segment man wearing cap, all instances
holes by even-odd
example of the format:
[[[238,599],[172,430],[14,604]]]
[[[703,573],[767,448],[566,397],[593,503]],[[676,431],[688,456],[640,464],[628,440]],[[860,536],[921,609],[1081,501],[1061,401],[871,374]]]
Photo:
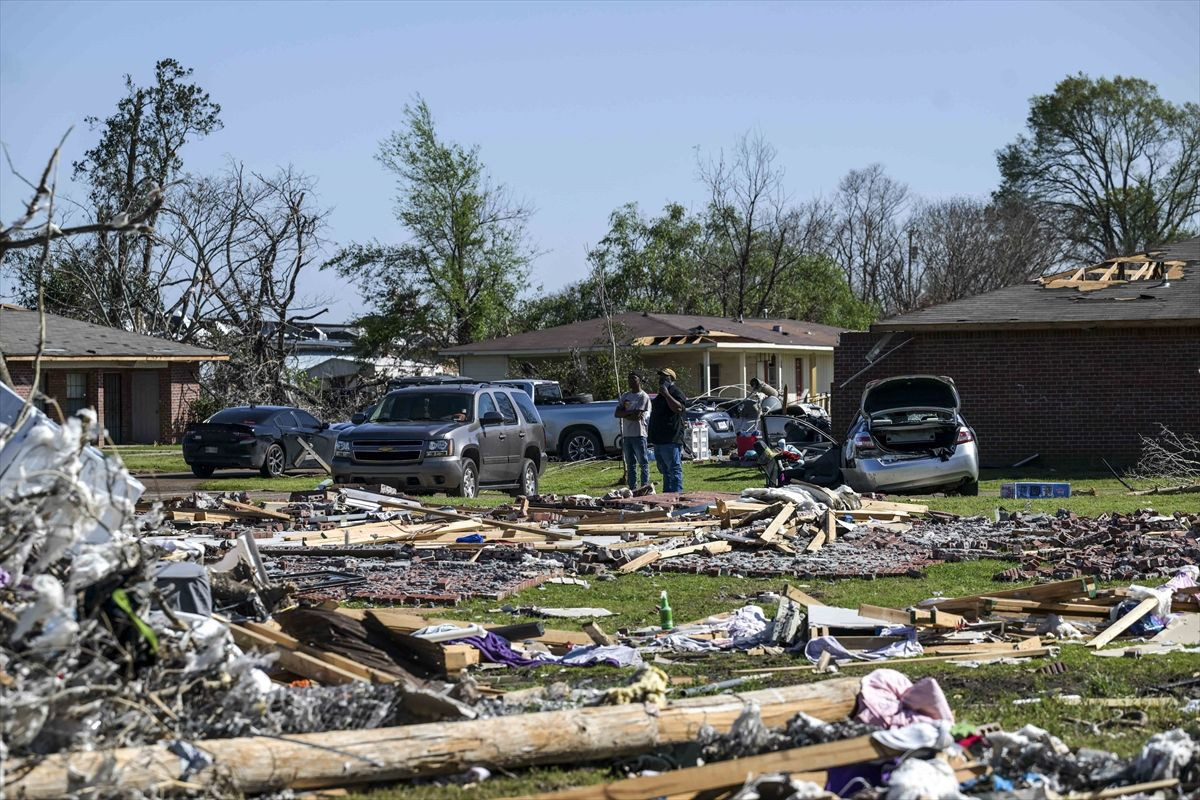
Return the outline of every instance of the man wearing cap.
[[[650,412],[650,397],[641,387],[640,375],[631,372],[628,377],[628,391],[619,397],[614,415],[621,420],[622,436],[622,444],[628,485],[631,490],[635,490],[650,483],[647,454],[647,422]],[[637,481],[640,467],[640,482]]]
[[[654,446],[657,466],[663,477],[663,491],[669,493],[683,492],[682,463],[682,449],[685,439],[684,410],[688,399],[676,385],[677,375],[670,367],[658,371],[659,390],[651,402],[651,411],[648,426],[648,442]]]

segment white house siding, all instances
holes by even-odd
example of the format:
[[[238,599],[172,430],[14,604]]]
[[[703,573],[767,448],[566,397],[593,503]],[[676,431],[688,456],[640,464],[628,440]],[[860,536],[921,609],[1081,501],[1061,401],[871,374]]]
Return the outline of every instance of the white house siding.
[[[467,355],[461,356],[460,375],[480,380],[499,380],[508,377],[509,358],[506,354],[498,355]]]

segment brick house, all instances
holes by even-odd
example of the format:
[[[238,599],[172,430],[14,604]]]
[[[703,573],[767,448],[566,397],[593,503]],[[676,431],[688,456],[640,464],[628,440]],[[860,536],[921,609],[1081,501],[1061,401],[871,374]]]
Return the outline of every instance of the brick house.
[[[202,348],[47,314],[45,340],[41,365],[41,392],[55,400],[65,416],[85,407],[94,408],[112,440],[117,443],[177,442],[187,422],[190,404],[199,397],[198,374],[201,363],[224,360],[229,356]],[[33,381],[33,364],[38,342],[38,312],[10,305],[0,306],[0,348],[17,392],[28,398]],[[53,419],[57,416],[52,407],[46,409]]]
[[[1102,457],[1114,465],[1135,463],[1140,451],[1140,435],[1154,435],[1162,425],[1200,437],[1200,237],[1145,253],[1111,260],[1085,270],[1075,270],[883,320],[868,331],[842,334],[834,359],[833,414],[835,431],[845,431],[856,413],[864,385],[871,380],[900,374],[932,374],[952,376],[960,391],[964,416],[975,429],[984,466],[1003,467],[1038,453],[1046,466],[1101,467]]]

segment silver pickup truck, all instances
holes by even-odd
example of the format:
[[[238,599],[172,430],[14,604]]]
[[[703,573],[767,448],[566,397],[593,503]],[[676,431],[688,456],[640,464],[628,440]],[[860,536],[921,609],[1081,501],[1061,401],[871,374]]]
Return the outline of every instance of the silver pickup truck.
[[[509,379],[496,382],[521,389],[533,399],[545,427],[547,451],[565,461],[577,461],[621,454],[621,431],[620,420],[614,416],[616,401],[574,402],[564,398],[559,383],[555,381],[532,379]]]

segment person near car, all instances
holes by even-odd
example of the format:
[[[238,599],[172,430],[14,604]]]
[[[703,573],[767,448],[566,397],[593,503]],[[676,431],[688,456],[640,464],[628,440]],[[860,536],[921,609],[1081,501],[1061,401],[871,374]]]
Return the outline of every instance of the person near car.
[[[772,386],[761,381],[756,377],[751,377],[749,383],[752,392],[760,393],[767,397],[778,397],[780,392]]]
[[[647,452],[647,426],[650,413],[650,397],[642,388],[640,376],[632,372],[628,376],[628,391],[622,394],[618,400],[614,415],[622,420],[622,445],[628,486],[632,491],[650,483]]]
[[[682,450],[685,440],[685,425],[684,414],[687,398],[676,384],[677,374],[669,367],[658,371],[659,390],[651,402],[651,409],[648,425],[648,442],[654,446],[656,464],[663,477],[663,491],[667,493],[678,493],[683,491],[682,461]]]

